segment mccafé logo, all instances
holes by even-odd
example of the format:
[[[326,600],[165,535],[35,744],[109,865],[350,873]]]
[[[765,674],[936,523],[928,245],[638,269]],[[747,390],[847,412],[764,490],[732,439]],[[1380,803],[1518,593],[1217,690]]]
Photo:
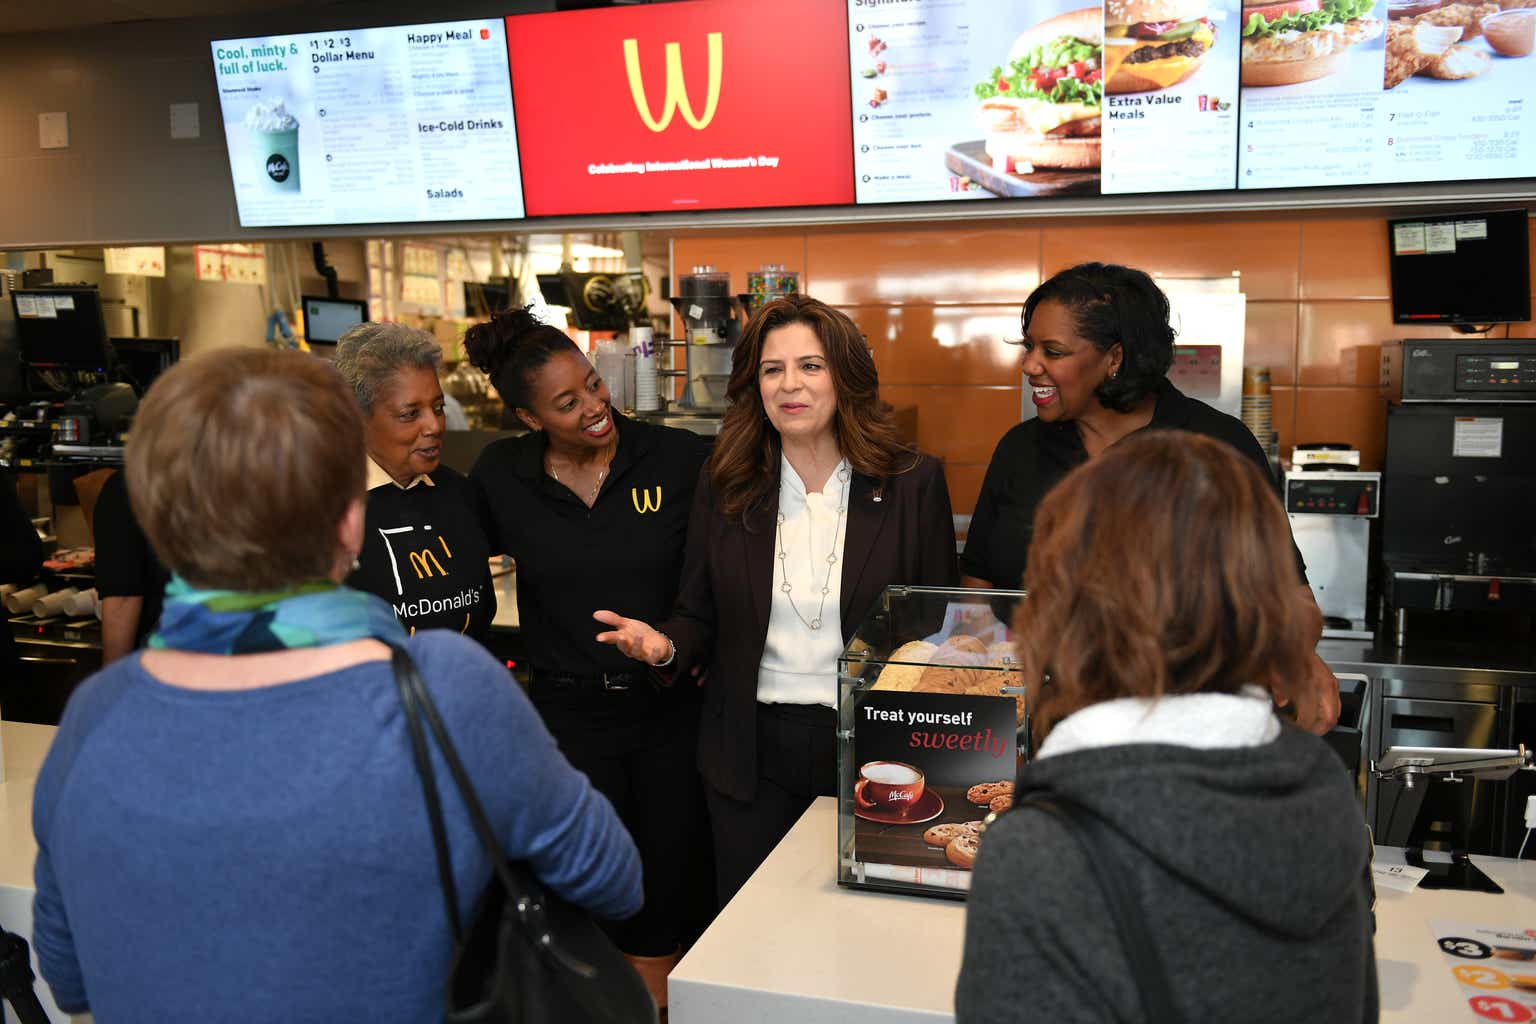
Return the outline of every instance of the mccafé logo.
[[[702,130],[710,124],[717,110],[723,66],[723,43],[721,32],[710,32],[707,37],[708,61],[708,83],[706,101],[702,116],[695,116],[683,72],[680,42],[665,43],[666,90],[660,119],[653,118],[644,88],[637,40],[632,38],[623,41],[626,72],[633,100],[640,118],[651,131],[659,133],[669,126],[675,112],[680,111],[685,121],[696,130]]]
[[[266,171],[272,180],[281,183],[287,180],[291,172],[289,161],[280,152],[268,156],[266,163]]]

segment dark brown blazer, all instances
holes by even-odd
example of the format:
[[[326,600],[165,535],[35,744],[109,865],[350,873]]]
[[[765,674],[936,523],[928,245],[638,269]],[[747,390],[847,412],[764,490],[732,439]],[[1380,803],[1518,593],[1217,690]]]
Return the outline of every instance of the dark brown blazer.
[[[737,800],[753,800],[757,786],[756,701],[757,680],[769,623],[774,575],[776,496],[771,507],[742,522],[740,517],[728,520],[718,509],[707,464],[695,492],[679,596],[672,618],[658,627],[676,644],[675,680],[685,686],[694,666],[706,666],[699,749],[699,770],[717,790]],[[845,645],[888,585],[956,586],[959,581],[951,504],[942,467],[926,454],[912,470],[880,481],[855,473],[850,483],[841,583],[840,620]]]

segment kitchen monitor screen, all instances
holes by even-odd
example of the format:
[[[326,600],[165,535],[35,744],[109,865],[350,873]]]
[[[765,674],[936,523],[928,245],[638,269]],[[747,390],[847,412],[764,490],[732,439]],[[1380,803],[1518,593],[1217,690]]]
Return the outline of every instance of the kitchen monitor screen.
[[[523,214],[518,155],[502,19],[214,41],[211,46],[240,223],[244,227],[520,218]]]
[[[1530,320],[1531,285],[1529,255],[1529,218],[1525,209],[1405,218],[1388,222],[1394,323],[1485,324]]]
[[[103,369],[111,362],[100,292],[94,286],[16,289],[11,295],[21,362],[32,366],[77,369]]]
[[[368,311],[366,302],[356,300],[334,299],[305,296],[302,300],[303,318],[305,338],[308,343],[334,344],[350,328],[368,320]]]
[[[515,16],[506,20],[519,139],[525,154],[524,189],[530,216],[845,204],[854,202],[844,0],[776,0],[772,4],[721,0],[693,1]]]

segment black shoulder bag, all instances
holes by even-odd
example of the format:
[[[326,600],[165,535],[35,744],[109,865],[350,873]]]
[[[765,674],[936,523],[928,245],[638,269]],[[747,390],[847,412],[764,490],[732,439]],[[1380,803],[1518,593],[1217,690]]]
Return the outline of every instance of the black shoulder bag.
[[[457,943],[447,989],[447,1022],[458,1024],[655,1024],[658,1012],[640,976],[585,911],[545,891],[527,866],[507,859],[428,692],[407,652],[395,649],[392,663],[415,763],[428,810],[445,910]],[[476,905],[467,932],[462,928],[443,815],[425,730],[430,728],[495,874]]]
[[[1097,814],[1077,802],[1055,793],[1042,793],[1015,805],[1014,809],[1035,808],[1053,816],[1077,841],[1101,890],[1115,930],[1119,936],[1137,989],[1147,1024],[1178,1024],[1182,1019],[1176,1009],[1161,958],[1153,942],[1142,910],[1129,884],[1126,863],[1114,850],[1124,842]]]

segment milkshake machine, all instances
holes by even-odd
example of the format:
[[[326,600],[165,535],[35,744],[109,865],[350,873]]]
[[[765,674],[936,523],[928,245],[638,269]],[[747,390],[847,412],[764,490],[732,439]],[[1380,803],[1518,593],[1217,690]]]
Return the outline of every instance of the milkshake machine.
[[[692,273],[678,276],[676,293],[669,298],[683,322],[683,343],[673,350],[683,352],[682,367],[677,369],[675,360],[673,375],[682,375],[685,384],[678,408],[698,412],[723,412],[726,407],[726,391],[731,372],[733,351],[740,334],[740,323],[733,315],[736,299],[730,294],[730,274],[707,265],[692,267]]]

